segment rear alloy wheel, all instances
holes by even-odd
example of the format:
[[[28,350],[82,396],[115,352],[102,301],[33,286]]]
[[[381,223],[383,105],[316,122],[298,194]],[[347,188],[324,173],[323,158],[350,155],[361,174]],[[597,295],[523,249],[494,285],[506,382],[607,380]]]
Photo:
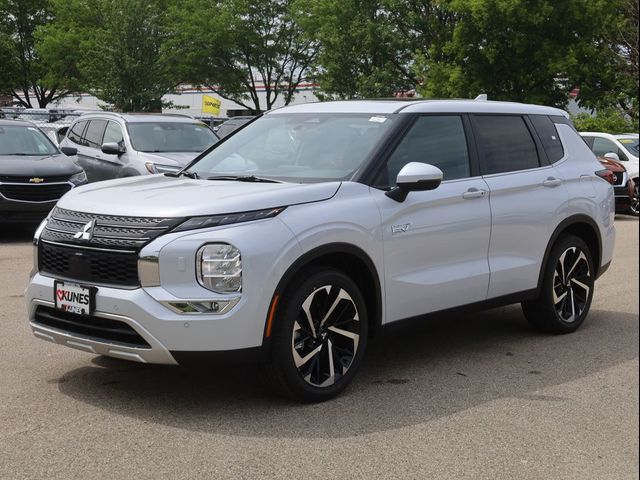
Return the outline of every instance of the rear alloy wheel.
[[[291,284],[300,286],[286,292],[287,303],[278,308],[279,312],[275,319],[272,358],[269,368],[276,387],[289,396],[306,401],[322,401],[333,397],[345,388],[354,376],[364,352],[367,338],[367,321],[365,305],[359,290],[352,280],[341,272],[333,269],[313,269],[300,284],[294,280]]]
[[[585,253],[575,246],[571,246],[564,251],[557,262],[553,278],[553,300],[556,313],[560,319],[567,323],[574,323],[584,311],[589,300],[592,286],[590,266]]]
[[[634,194],[631,203],[629,211],[631,215],[638,216],[639,216],[639,190],[640,186],[638,183],[640,179],[637,179],[636,183],[635,181]]]
[[[536,301],[523,302],[523,310],[527,319],[532,325],[541,330],[554,333],[568,333],[574,331],[581,325],[589,310],[593,294],[594,282],[594,270],[590,251],[587,246],[580,238],[573,236],[564,236],[558,241],[550,253],[540,296]]]

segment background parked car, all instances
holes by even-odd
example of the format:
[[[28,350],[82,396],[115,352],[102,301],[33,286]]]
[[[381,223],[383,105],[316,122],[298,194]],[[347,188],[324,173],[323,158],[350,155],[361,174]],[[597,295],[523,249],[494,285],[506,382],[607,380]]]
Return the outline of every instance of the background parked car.
[[[216,130],[216,133],[220,139],[221,139],[227,136],[256,117],[250,116],[236,116],[238,117],[233,117],[219,125]]]
[[[217,135],[203,123],[185,115],[151,114],[122,114],[107,112],[83,114],[70,127],[60,145],[79,149],[77,162],[86,171],[89,182],[138,175],[171,172],[178,171],[200,153],[218,141]]]
[[[634,197],[627,212],[638,217],[638,186],[640,185],[639,172],[639,134],[610,134],[602,132],[582,132],[581,135],[595,154],[599,157],[605,157],[612,160],[623,162],[628,175],[635,183]]]
[[[38,128],[32,122],[17,120],[0,120],[0,221],[21,222],[36,222],[44,218],[61,196],[76,186],[86,183],[87,179],[83,170],[72,161],[67,155],[75,155],[75,149],[65,149],[66,155],[62,153],[52,141]]]
[[[629,176],[624,166],[621,162],[605,157],[597,157],[601,163],[610,173],[610,177],[604,177],[614,186],[615,200],[615,207],[616,213],[628,213],[636,195],[636,184]]]

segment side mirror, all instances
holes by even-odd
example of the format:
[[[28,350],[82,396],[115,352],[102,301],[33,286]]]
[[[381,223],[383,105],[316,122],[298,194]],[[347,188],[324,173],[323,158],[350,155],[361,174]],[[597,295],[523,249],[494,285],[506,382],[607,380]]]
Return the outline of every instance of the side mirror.
[[[412,162],[405,165],[398,174],[396,181],[396,187],[386,192],[387,196],[399,202],[403,202],[410,191],[421,191],[432,190],[438,187],[442,181],[443,177],[443,172],[438,168],[430,164],[416,162]]]
[[[604,155],[604,158],[606,158],[617,161],[620,161],[620,159],[617,153],[609,152]]]
[[[108,142],[101,145],[101,151],[106,154],[119,155],[125,152],[125,148],[120,146],[118,143],[112,142]]]
[[[77,148],[63,146],[59,149],[67,156],[76,156],[78,151]]]

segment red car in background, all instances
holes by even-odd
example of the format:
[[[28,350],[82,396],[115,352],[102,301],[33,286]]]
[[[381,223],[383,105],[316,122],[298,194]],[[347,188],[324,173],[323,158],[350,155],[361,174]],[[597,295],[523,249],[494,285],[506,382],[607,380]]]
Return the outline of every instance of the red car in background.
[[[615,207],[616,213],[628,213],[635,194],[635,183],[628,175],[625,167],[621,162],[608,158],[602,157],[598,157],[598,159],[604,167],[608,170],[610,174],[603,177],[613,185],[615,194]]]

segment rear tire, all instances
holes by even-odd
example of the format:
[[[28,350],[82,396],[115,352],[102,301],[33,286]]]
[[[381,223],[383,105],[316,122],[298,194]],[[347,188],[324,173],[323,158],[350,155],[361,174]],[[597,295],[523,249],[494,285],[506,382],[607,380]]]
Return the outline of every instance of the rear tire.
[[[270,382],[277,392],[294,399],[309,402],[321,402],[337,396],[353,379],[361,363],[367,344],[368,325],[365,302],[357,286],[347,275],[333,268],[312,268],[297,276],[282,296],[274,319],[271,357],[267,369]]]
[[[593,295],[595,274],[591,252],[585,242],[579,237],[572,235],[564,235],[557,240],[550,253],[545,269],[540,296],[535,300],[522,303],[523,312],[531,325],[541,331],[560,334],[571,333],[580,327],[589,311]]]

